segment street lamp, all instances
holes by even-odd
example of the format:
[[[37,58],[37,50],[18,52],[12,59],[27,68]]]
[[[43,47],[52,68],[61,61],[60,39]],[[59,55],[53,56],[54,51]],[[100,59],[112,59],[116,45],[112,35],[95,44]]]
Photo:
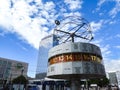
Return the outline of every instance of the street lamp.
[[[23,75],[24,70],[24,66],[23,68],[22,66],[21,75]]]

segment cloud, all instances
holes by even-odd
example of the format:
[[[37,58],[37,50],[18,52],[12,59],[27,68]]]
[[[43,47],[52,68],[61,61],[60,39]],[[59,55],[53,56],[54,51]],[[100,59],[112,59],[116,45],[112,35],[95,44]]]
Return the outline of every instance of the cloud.
[[[60,12],[56,9],[56,5],[60,2],[56,2],[56,3],[52,1],[46,2],[43,3],[41,0],[0,0],[0,26],[4,27],[5,29],[4,28],[3,32],[13,33],[17,35],[18,35],[19,39],[20,39],[31,45],[33,47],[37,49],[39,48],[39,43],[42,38],[51,33],[52,33],[54,26],[55,26],[54,21],[57,17],[61,15],[62,16],[66,16],[67,13],[66,13],[69,8],[65,10],[63,10],[63,12],[61,7]],[[80,9],[82,4],[82,1],[76,0],[72,0],[68,2],[69,1],[65,0],[65,2],[66,3],[62,4],[65,8],[67,3],[69,5],[71,10]],[[79,12],[70,12],[69,11],[69,15],[75,13],[73,14],[81,15],[81,13]],[[2,32],[1,35],[3,34]]]
[[[0,32],[0,36],[4,36],[4,32],[2,32],[1,34]]]
[[[82,0],[65,0],[64,2],[67,4],[71,11],[72,10],[81,9],[82,7],[82,2],[83,4]]]
[[[107,72],[113,72],[120,71],[120,59],[114,60],[113,58],[113,60],[106,58],[105,60],[104,58],[104,63],[106,71]]]
[[[116,37],[119,38],[120,38],[120,34],[117,34]]]
[[[101,39],[96,39],[98,40],[94,40],[90,42],[100,47],[101,45],[99,44],[101,44],[103,40]]]
[[[64,17],[73,16],[77,16],[82,17],[82,14],[81,13],[77,11],[77,12],[65,13],[64,12]]]
[[[111,53],[110,49],[110,45],[106,44],[108,45],[104,45],[100,46],[103,58],[109,57]]]
[[[25,51],[28,51],[28,49],[20,44],[21,43],[16,43],[19,47]]]
[[[100,10],[100,9],[104,3],[109,2],[115,2],[115,6],[109,11],[109,15],[112,16],[113,19],[120,11],[120,0],[99,0],[99,2],[97,4],[97,10],[96,8],[97,11]]]
[[[120,0],[114,0],[116,4],[114,8],[109,12],[109,15],[112,16],[113,19],[120,11]]]
[[[103,4],[104,4],[106,0],[99,0],[99,3],[98,1],[97,6],[99,6],[99,7]]]
[[[93,32],[95,32],[101,29],[103,22],[104,24],[103,20],[98,21],[100,22],[93,22],[95,21],[90,22],[91,28]]]
[[[109,44],[105,44],[104,46],[104,40],[102,39],[98,39],[91,42],[92,43],[98,46],[101,50],[101,51],[103,58],[105,58],[109,57],[111,53],[110,46]]]
[[[97,4],[97,8],[96,9],[97,11],[100,10],[101,6],[107,1],[105,0],[99,0],[99,2]],[[93,10],[93,12],[94,12],[94,11]]]
[[[112,20],[108,23],[110,24],[114,24],[118,21],[114,20],[112,22]]]
[[[0,26],[5,27],[4,32],[11,32],[17,34],[21,40],[23,40],[30,44],[32,46],[36,48],[40,47],[39,46],[39,42],[44,36],[48,35],[49,32],[47,32],[49,29],[48,25],[49,26],[50,24],[48,23],[51,23],[50,20],[53,20],[54,12],[54,6],[55,6],[53,2],[48,2],[44,4],[41,3],[36,0],[36,3],[38,3],[42,6],[39,8],[38,8],[36,4],[32,5],[28,4],[31,3],[26,1],[27,0],[20,0],[12,2],[13,4],[11,9],[10,5],[11,1],[6,0],[2,0],[0,4]],[[41,8],[43,10],[39,11],[39,9]],[[33,15],[35,17],[32,17],[32,13]]]
[[[115,48],[120,49],[120,48],[119,44],[118,46],[115,46]]]

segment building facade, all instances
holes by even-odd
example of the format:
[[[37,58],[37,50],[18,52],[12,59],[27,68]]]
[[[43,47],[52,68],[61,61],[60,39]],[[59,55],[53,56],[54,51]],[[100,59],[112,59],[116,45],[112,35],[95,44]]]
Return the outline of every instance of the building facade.
[[[109,81],[110,81],[110,85],[117,85],[117,79],[116,72],[110,72],[112,73],[108,73]]]
[[[39,48],[38,58],[37,65],[36,74],[36,78],[40,78],[38,79],[43,78],[46,76],[47,69],[48,57],[48,53],[49,49],[58,44],[56,40],[55,39],[55,35],[51,34],[52,35],[49,35],[43,38],[40,43]]]
[[[119,89],[120,87],[120,71],[117,71],[116,74],[118,85]]]
[[[112,72],[108,73],[108,77],[110,81],[110,85],[116,86],[115,85],[119,87],[120,89],[120,71],[115,71],[117,72]]]
[[[111,86],[112,85],[117,85],[120,89],[120,71],[118,71],[114,72],[108,73],[108,77],[110,81]]]
[[[8,81],[13,79],[21,75],[27,76],[28,67],[28,63],[23,62],[9,59],[3,58],[0,57],[0,79],[3,80],[8,80]]]

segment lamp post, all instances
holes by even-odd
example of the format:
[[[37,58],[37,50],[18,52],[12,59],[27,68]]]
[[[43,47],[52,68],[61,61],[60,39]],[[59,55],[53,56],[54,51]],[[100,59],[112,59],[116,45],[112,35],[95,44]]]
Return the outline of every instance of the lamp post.
[[[22,67],[21,72],[21,76],[23,76],[24,68],[25,67]],[[22,84],[21,82],[20,84]],[[24,90],[24,87],[23,88]]]
[[[24,70],[24,66],[23,68],[22,66],[21,75],[23,75]]]
[[[25,67],[22,67],[21,72],[21,76],[23,76],[24,68]],[[22,83],[21,84],[21,80],[20,79],[19,90],[20,90],[20,87]]]
[[[10,86],[10,90],[12,90],[12,72],[10,75],[10,81],[9,82]]]

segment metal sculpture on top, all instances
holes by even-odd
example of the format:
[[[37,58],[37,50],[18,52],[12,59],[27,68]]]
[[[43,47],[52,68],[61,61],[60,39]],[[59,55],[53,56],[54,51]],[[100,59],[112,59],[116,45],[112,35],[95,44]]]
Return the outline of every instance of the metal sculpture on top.
[[[58,40],[59,44],[64,43],[71,41],[71,42],[84,41],[91,41],[93,38],[90,26],[88,21],[85,19],[78,16],[68,16],[61,20],[55,20],[56,27],[55,27],[54,31],[54,35],[56,35],[56,39]]]

